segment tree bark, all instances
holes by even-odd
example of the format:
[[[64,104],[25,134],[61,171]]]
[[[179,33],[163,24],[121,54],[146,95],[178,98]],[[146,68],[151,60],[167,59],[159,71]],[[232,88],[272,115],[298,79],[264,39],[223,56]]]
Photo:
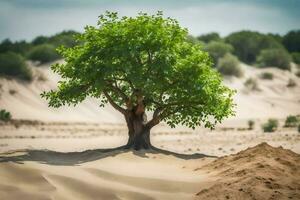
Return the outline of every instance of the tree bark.
[[[131,112],[124,116],[125,117],[128,129],[128,141],[126,147],[128,149],[133,149],[138,150],[145,149],[149,149],[151,148],[150,135],[150,129],[152,128],[147,127],[144,122],[143,115],[145,113],[136,114],[135,112]]]

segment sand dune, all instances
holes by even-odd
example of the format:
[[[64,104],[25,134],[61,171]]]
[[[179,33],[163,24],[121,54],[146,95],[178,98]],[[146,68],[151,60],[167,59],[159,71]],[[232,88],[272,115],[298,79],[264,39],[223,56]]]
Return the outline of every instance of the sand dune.
[[[197,194],[198,198],[196,199],[300,199],[300,155],[288,150],[281,148],[283,147],[276,148],[269,146],[266,142],[259,145],[240,152],[241,153],[220,158],[200,169],[213,173],[218,178],[217,183],[207,189],[202,190]]]
[[[119,151],[119,150],[104,153],[97,151],[90,151],[94,154],[105,154],[99,159],[74,165],[66,164],[47,164],[47,157],[42,156],[40,161],[32,154],[26,157],[13,153],[0,156],[0,173],[1,177],[0,196],[6,199],[45,199],[72,199],[103,200],[110,199],[123,200],[127,199],[138,200],[163,200],[208,199],[300,199],[300,155],[280,147],[276,148],[263,143],[239,153],[219,158],[208,157],[189,159],[188,154],[181,158],[163,153]],[[84,152],[76,155],[68,153],[64,155],[81,161]],[[54,157],[48,157],[48,161],[52,161]],[[51,152],[44,152],[45,156]]]

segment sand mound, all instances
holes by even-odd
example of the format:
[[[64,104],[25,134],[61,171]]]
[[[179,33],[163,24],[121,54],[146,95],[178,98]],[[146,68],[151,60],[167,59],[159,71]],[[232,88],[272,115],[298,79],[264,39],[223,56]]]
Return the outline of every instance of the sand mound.
[[[281,147],[275,148],[266,143],[262,143],[254,147],[249,148],[236,154],[220,158],[200,169],[202,170],[213,171],[213,174],[218,177],[217,183],[212,186],[197,193],[197,199],[300,199],[300,155]]]

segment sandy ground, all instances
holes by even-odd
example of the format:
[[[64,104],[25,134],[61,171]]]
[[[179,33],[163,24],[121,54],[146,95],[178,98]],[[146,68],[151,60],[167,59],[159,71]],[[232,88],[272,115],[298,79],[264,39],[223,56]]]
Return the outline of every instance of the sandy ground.
[[[52,199],[63,200],[67,199],[134,200],[154,199],[158,200],[213,199],[300,199],[300,158],[300,135],[295,128],[282,128],[286,115],[300,114],[300,80],[292,73],[272,68],[258,69],[244,65],[245,75],[242,79],[225,78],[225,83],[236,90],[237,114],[212,131],[202,128],[192,130],[182,127],[171,129],[163,123],[152,130],[151,140],[154,146],[164,150],[145,152],[136,152],[117,149],[108,151],[104,149],[115,148],[125,144],[127,139],[127,132],[122,117],[109,106],[103,109],[99,108],[96,99],[89,99],[77,107],[54,109],[47,107],[47,102],[41,99],[39,95],[42,91],[54,88],[59,78],[50,72],[48,66],[41,66],[34,70],[36,79],[30,84],[12,80],[0,79],[1,90],[0,107],[9,110],[15,119],[8,123],[0,123],[0,200],[29,199]],[[270,117],[280,119],[280,128],[274,133],[263,133],[260,126]],[[249,77],[257,80],[259,90],[251,91],[243,84]],[[265,71],[273,72],[274,80],[262,80],[259,75]],[[248,131],[247,120],[255,120],[255,128]],[[295,80],[296,86],[291,88],[286,86],[289,79]]]

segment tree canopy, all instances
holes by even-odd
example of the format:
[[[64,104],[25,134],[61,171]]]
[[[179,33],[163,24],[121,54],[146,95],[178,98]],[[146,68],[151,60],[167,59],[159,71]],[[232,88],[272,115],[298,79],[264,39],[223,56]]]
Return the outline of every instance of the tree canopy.
[[[98,26],[86,26],[84,33],[77,36],[77,45],[73,47],[59,47],[59,52],[65,60],[65,63],[52,65],[52,69],[62,77],[57,89],[42,93],[42,96],[49,100],[49,106],[58,107],[65,105],[76,105],[89,96],[98,98],[100,107],[109,102],[113,107],[124,115],[128,112],[150,111],[154,114],[150,120],[144,119],[145,125],[151,127],[163,120],[172,127],[178,124],[186,125],[193,128],[202,124],[206,127],[213,128],[215,124],[234,113],[233,109],[234,105],[232,98],[234,91],[223,85],[221,76],[212,66],[213,64],[207,52],[201,51],[201,44],[194,44],[187,41],[188,31],[180,27],[176,20],[169,18],[163,18],[161,11],[154,15],[142,13],[135,17],[125,17],[119,18],[116,12],[107,12],[103,15],[99,15]]]

